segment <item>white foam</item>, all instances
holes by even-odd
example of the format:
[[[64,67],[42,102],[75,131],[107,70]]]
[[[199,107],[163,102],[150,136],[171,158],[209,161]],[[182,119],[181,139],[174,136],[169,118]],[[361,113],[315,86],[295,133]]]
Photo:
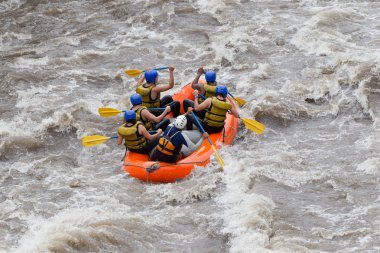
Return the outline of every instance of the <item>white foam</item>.
[[[319,12],[306,22],[302,26],[293,37],[291,41],[294,45],[310,54],[316,54],[320,55],[341,52],[346,50],[343,48],[352,47],[356,48],[355,44],[348,42],[350,38],[350,35],[345,35],[337,31],[336,23],[349,18],[355,13],[346,9],[331,8]]]
[[[258,42],[252,29],[253,27],[241,25],[243,26],[238,26],[233,29],[229,27],[221,27],[214,33],[209,34],[211,46],[215,55],[214,61],[219,62],[224,58],[231,62],[234,62],[234,58],[236,54],[240,54],[245,52],[251,48],[257,46]],[[228,34],[228,36],[225,35]]]
[[[30,58],[18,57],[14,63],[10,65],[14,68],[28,69],[32,69],[37,67],[40,66],[44,66],[48,65],[50,60],[49,56],[44,56],[46,57],[36,58]]]
[[[46,100],[44,100],[49,98],[48,94],[54,89],[54,86],[50,85],[46,86],[48,87],[38,87],[32,86],[28,89],[24,90],[19,90],[17,91],[18,95],[18,100],[16,104],[16,107],[22,109],[26,109],[27,107],[35,105],[40,106],[47,106],[48,104]],[[45,99],[41,99],[41,97],[44,97]]]
[[[79,46],[80,44],[81,37],[77,37],[66,35],[68,36],[60,37],[56,38],[51,40],[49,43],[54,43],[57,47],[61,45],[61,44],[65,44],[73,46]],[[42,44],[46,44],[48,43],[44,43]]]
[[[0,202],[0,209],[2,210],[1,213],[2,216],[8,213],[10,213],[14,211],[18,208],[14,201],[13,201],[9,199],[6,200],[2,202]]]
[[[32,35],[30,34],[19,33],[11,32],[5,32],[4,34],[0,35],[0,44],[2,47],[6,45],[10,45],[15,42],[13,41],[22,40],[28,40],[32,38]],[[2,52],[4,48],[0,48],[1,50]]]
[[[81,127],[76,121],[72,114],[73,113],[79,110],[89,111],[94,114],[98,114],[97,109],[102,106],[100,99],[94,98],[95,99],[80,100],[62,105],[58,103],[61,97],[55,90],[56,86],[50,85],[46,87],[32,87],[23,91],[18,91],[18,100],[16,104],[17,108],[21,109],[20,113],[15,115],[11,120],[0,120],[1,126],[0,131],[0,135],[9,136],[36,137],[43,135],[48,128],[56,127],[58,131],[67,131],[74,127],[81,129]],[[70,92],[78,85],[74,82],[70,84],[68,82],[65,86],[66,92]],[[45,113],[52,110],[54,111],[50,115]]]
[[[125,207],[121,210],[117,210],[121,207],[115,203],[113,211],[106,211],[99,207],[72,209],[67,209],[53,217],[47,220],[42,217],[37,216],[28,218],[30,230],[20,239],[19,247],[13,249],[15,253],[40,252],[46,251],[54,245],[54,242],[70,243],[70,234],[81,234],[89,237],[88,240],[93,240],[91,234],[94,235],[99,232],[96,227],[92,227],[91,224],[95,224],[98,222],[115,219],[127,219],[132,217],[128,213],[129,208]],[[79,240],[72,236],[72,240]],[[106,200],[110,201],[111,199]]]
[[[218,19],[219,22],[221,22],[225,19],[224,13],[227,7],[225,3],[225,1],[219,0],[194,0],[193,3],[200,13],[209,13],[213,16]]]
[[[234,253],[235,252],[258,252],[265,249],[269,244],[269,236],[271,232],[271,226],[272,218],[271,209],[274,208],[274,203],[269,199],[261,195],[258,195],[253,193],[249,194],[239,191],[232,194],[230,192],[218,200],[223,204],[225,209],[223,212],[224,227],[222,230],[223,233],[231,235],[230,240],[230,252]]]
[[[317,130],[306,127],[298,132],[295,128],[304,127],[308,122],[297,122],[298,117],[311,117],[317,126],[325,127],[317,117],[331,114],[337,115],[341,106],[352,101],[351,91],[345,92],[342,83],[350,85],[357,101],[375,118],[376,112],[371,109],[368,93],[368,80],[379,73],[379,50],[373,46],[368,47],[355,43],[355,34],[341,31],[338,24],[354,22],[364,32],[376,34],[376,13],[370,21],[365,15],[366,8],[345,8],[345,3],[335,2],[326,8],[310,8],[319,4],[317,0],[281,3],[281,8],[264,0],[244,1],[192,0],[190,4],[209,18],[209,14],[218,20],[220,24],[207,24],[200,18],[201,27],[196,27],[211,41],[204,44],[190,40],[196,36],[181,37],[186,30],[178,31],[161,23],[161,15],[167,15],[165,22],[177,18],[173,15],[175,8],[183,8],[175,3],[157,0],[139,1],[145,7],[143,15],[148,15],[144,22],[133,16],[126,16],[125,21],[101,20],[110,22],[99,29],[115,29],[111,36],[95,36],[91,33],[61,37],[42,42],[33,50],[39,53],[51,50],[50,44],[80,46],[71,56],[61,59],[63,64],[72,63],[77,66],[88,58],[117,55],[122,50],[133,48],[144,48],[154,55],[146,64],[158,63],[154,56],[182,66],[175,71],[176,84],[189,77],[184,71],[194,77],[199,61],[211,68],[220,68],[223,57],[232,64],[223,66],[218,74],[218,81],[229,80],[236,89],[233,94],[249,101],[241,113],[251,118],[251,110],[258,106],[271,116],[294,120],[289,124],[282,125],[268,119],[266,132],[260,138],[243,128],[239,130],[236,146],[222,148],[220,152],[226,163],[225,171],[221,173],[214,172],[215,155],[207,169],[195,169],[188,179],[176,184],[143,184],[119,171],[119,161],[123,151],[107,144],[91,149],[83,149],[74,159],[87,168],[67,168],[54,166],[45,179],[51,190],[67,189],[67,180],[78,177],[86,183],[86,187],[76,189],[81,193],[65,201],[53,203],[62,210],[50,219],[26,213],[23,208],[13,214],[29,221],[28,230],[15,248],[19,252],[49,251],[49,246],[74,243],[102,232],[111,240],[121,234],[124,241],[131,239],[118,232],[129,230],[118,223],[128,223],[135,218],[143,221],[145,229],[161,225],[179,227],[185,223],[191,227],[183,239],[190,241],[200,236],[190,223],[194,220],[207,231],[215,228],[200,223],[207,219],[216,223],[223,222],[222,230],[215,233],[217,240],[227,237],[230,252],[271,252],[277,250],[293,252],[319,251],[335,237],[352,236],[344,242],[361,252],[352,241],[358,232],[368,232],[367,227],[362,230],[348,229],[312,230],[323,240],[320,247],[313,243],[308,235],[298,236],[281,229],[278,234],[272,231],[274,202],[270,199],[270,188],[268,196],[259,195],[255,188],[255,177],[263,177],[278,185],[294,189],[315,181],[341,173],[342,167],[332,165],[327,171],[323,164],[308,163],[312,153],[319,159],[326,154],[314,143],[326,141],[338,143],[344,134],[320,134]],[[72,92],[87,81],[87,75],[109,75],[106,69],[87,70],[78,68],[70,70],[59,70],[58,75],[71,79],[64,96],[71,96],[77,101],[62,99],[60,90],[49,84],[17,92],[18,98],[16,105],[18,114],[10,118],[0,120],[0,134],[2,138],[27,136],[42,139],[47,130],[65,131],[75,127],[78,137],[91,133],[100,132],[118,120],[82,122],[76,117],[77,111],[97,115],[98,107],[108,106],[123,109],[130,94],[134,91],[132,78],[122,78],[129,90],[120,98],[120,87],[110,87],[99,92],[90,91],[84,99]],[[297,58],[300,49],[315,62],[296,73],[288,71],[281,61],[283,50],[295,51]],[[363,220],[366,213],[360,210],[344,215],[312,205],[307,211],[339,225],[348,216],[352,222]],[[15,61],[13,67],[40,68],[56,66],[55,59],[31,59],[24,56]],[[378,136],[361,133],[364,138],[356,141],[351,147],[361,152],[376,149]],[[378,175],[379,160],[375,155],[357,166],[358,174]],[[114,195],[124,191],[126,198],[136,198],[138,214],[132,215],[129,207],[120,204]],[[201,218],[196,209],[208,200],[213,204],[214,197],[220,209],[216,211],[210,207],[210,213]],[[18,161],[10,168],[20,174],[32,173],[35,165]],[[346,132],[344,126],[356,119],[351,116],[337,118],[329,125]],[[25,41],[32,38],[27,34],[12,34],[8,32],[0,38],[5,43],[16,40]],[[286,33],[299,28],[291,41],[296,48],[285,43],[281,48],[274,45],[273,40],[280,37],[287,41],[290,37]],[[299,21],[288,29],[277,22],[277,17],[291,20],[293,12]],[[309,105],[304,102],[305,97],[318,98],[329,97],[325,105]],[[255,6],[251,2],[261,2],[260,11],[253,9],[251,17],[235,6],[242,3],[242,8]],[[112,4],[125,9],[125,0],[106,4],[107,12],[105,16],[112,16]],[[105,164],[120,174],[106,178]],[[317,135],[296,143],[290,141],[308,133]],[[17,203],[4,201],[4,210],[13,211]],[[376,231],[359,239],[364,244],[374,238]],[[144,58],[137,56],[130,64],[145,64]],[[110,229],[92,226],[97,222],[110,224]],[[90,47],[79,44],[84,38],[91,39]],[[81,16],[78,20],[83,23],[95,14]],[[326,66],[332,70],[332,74],[320,74]],[[95,187],[100,181],[108,185],[100,190]],[[148,245],[157,250],[160,239]],[[313,147],[312,150],[302,150],[298,145]],[[168,243],[178,235],[170,232]],[[311,13],[313,17],[304,23],[301,21]],[[159,234],[148,231],[142,237]],[[259,57],[239,58],[245,54]],[[110,61],[120,67],[120,60]],[[352,197],[348,196],[348,203],[353,205]],[[65,149],[56,156],[66,155]],[[293,246],[298,249],[293,251],[286,249]],[[48,159],[42,165],[52,164]],[[297,242],[306,242],[297,248]],[[272,240],[285,242],[272,244]],[[176,85],[174,90],[179,90],[181,85]],[[321,61],[319,54],[326,55]],[[13,237],[5,242],[14,242]],[[126,190],[128,184],[133,190]],[[285,74],[279,78],[278,72]],[[293,222],[285,217],[285,222]],[[185,8],[193,9],[184,3]]]
[[[221,207],[223,211],[220,215],[223,220],[224,225],[222,231],[224,233],[230,235],[230,253],[239,252],[244,253],[264,251],[269,242],[269,236],[271,233],[271,224],[273,220],[272,211],[274,204],[270,199],[262,195],[256,194],[249,190],[249,185],[251,182],[251,166],[245,164],[244,160],[236,160],[231,157],[227,158],[224,154],[226,164],[224,172],[225,174],[224,180],[226,189],[223,193],[215,199]]]
[[[0,13],[9,11],[14,10],[20,7],[26,1],[18,0],[5,0],[0,3]]]
[[[167,36],[149,29],[149,27],[145,26],[133,25],[127,28],[122,28],[115,32],[110,38],[106,38],[96,43],[97,47],[102,48],[109,49],[111,44],[113,46],[112,49],[116,51],[126,47],[136,47],[142,45],[143,41],[148,40],[155,40],[159,41],[166,40]],[[128,20],[127,23],[133,23],[133,20]]]
[[[341,32],[340,24],[347,24],[351,22],[364,30],[368,28],[361,24],[363,14],[358,12],[354,9],[348,8],[331,7],[327,8],[316,8],[314,16],[300,26],[300,28],[293,37],[290,42],[309,55],[317,55],[326,57],[326,63],[320,65],[320,69],[313,69],[305,68],[302,74],[307,78],[312,80],[309,85],[309,97],[313,97],[317,99],[327,95],[340,97],[342,99],[336,99],[331,101],[331,113],[335,114],[339,112],[339,107],[351,99],[342,92],[342,85],[346,84],[359,87],[353,93],[353,94],[362,107],[364,112],[370,114],[372,118],[376,121],[379,117],[375,111],[370,107],[368,97],[368,84],[374,76],[378,76],[379,71],[380,49],[372,47],[368,48],[363,45],[357,44],[353,38],[353,33],[345,33]],[[331,74],[323,74],[324,70],[331,71]]]
[[[304,208],[306,213],[319,217],[323,218],[323,220],[329,223],[329,226],[319,226],[312,229],[312,233],[320,237],[325,238],[330,240],[336,238],[343,237],[349,235],[356,237],[366,236],[367,234],[371,234],[373,233],[372,229],[367,226],[367,222],[359,218],[366,215],[368,211],[368,207],[364,207],[360,206],[352,209],[351,211],[347,212],[336,213],[336,212],[331,213],[330,208],[323,208],[317,205],[311,205]],[[361,223],[364,226],[360,226]]]
[[[215,168],[210,164],[205,168],[201,167],[195,168],[187,178],[179,184],[162,184],[152,185],[146,188],[146,193],[153,198],[160,204],[171,203],[187,203],[196,202],[203,199],[208,199],[212,197],[215,193],[221,175],[219,173],[215,173]]]
[[[46,130],[54,127],[56,130],[61,132],[68,131],[74,127],[78,129],[78,134],[84,130],[74,117],[73,113],[79,110],[89,111],[93,114],[98,114],[98,108],[102,106],[100,99],[96,99],[80,100],[62,105],[57,104],[59,97],[56,93],[55,95],[49,93],[55,88],[52,86],[38,88],[33,87],[25,91],[19,91],[19,100],[15,106],[23,110],[19,114],[15,115],[11,120],[0,120],[0,135],[9,137],[13,136],[18,137],[30,137],[37,138],[45,134]],[[46,114],[46,111],[54,110],[50,114]],[[51,105],[56,104],[55,106]]]
[[[370,158],[361,163],[357,166],[357,171],[361,171],[366,173],[369,174],[380,175],[380,158]]]

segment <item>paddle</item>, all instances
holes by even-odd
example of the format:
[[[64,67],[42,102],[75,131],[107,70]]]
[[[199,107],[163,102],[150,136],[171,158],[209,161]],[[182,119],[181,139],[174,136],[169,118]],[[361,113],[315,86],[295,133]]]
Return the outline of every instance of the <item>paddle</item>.
[[[227,93],[237,102],[240,107],[244,106],[247,102],[246,100],[236,97],[235,97],[229,92]]]
[[[208,136],[207,138],[211,146],[214,151],[217,158],[218,162],[221,166],[222,171],[223,171],[224,163],[223,159],[221,157],[214,146],[210,138]],[[202,126],[198,120],[197,116],[193,113],[195,112],[191,112],[193,116],[196,121],[199,128],[201,129],[202,133],[205,133],[205,131]]]
[[[114,139],[118,138],[118,136],[107,137],[105,136],[97,135],[93,135],[91,136],[86,136],[82,138],[82,145],[85,147],[89,147],[99,145],[107,141],[107,140]],[[150,134],[154,134],[158,132],[156,131],[149,131]]]
[[[145,72],[145,70],[129,69],[131,70],[124,70],[124,73],[128,75],[128,76],[135,77],[139,76],[140,74]],[[168,67],[163,67],[159,68],[155,68],[154,70],[164,70],[170,68]]]
[[[265,128],[265,125],[255,120],[248,118],[241,118],[239,115],[239,118],[249,130],[258,134],[259,135],[260,135],[264,132]],[[203,95],[199,95],[204,99],[206,99],[207,98]],[[231,93],[230,95],[232,96]]]
[[[243,99],[236,97],[235,97],[229,92],[227,93],[238,103],[239,107],[245,106],[244,105],[248,102]],[[199,94],[205,101],[206,97],[204,95],[200,94]]]
[[[82,144],[84,147],[88,147],[95,146],[101,144],[110,139],[115,139],[119,137],[117,136],[108,137],[99,135],[94,135],[92,136],[86,136],[82,138]]]
[[[125,110],[120,110],[112,108],[99,108],[98,111],[100,116],[105,117],[109,117],[118,115],[120,113],[125,112]],[[165,108],[148,108],[148,110],[161,111],[165,110]]]
[[[239,116],[240,119],[248,129],[257,134],[260,135],[264,132],[265,128],[265,125],[255,120],[248,118],[242,118]]]

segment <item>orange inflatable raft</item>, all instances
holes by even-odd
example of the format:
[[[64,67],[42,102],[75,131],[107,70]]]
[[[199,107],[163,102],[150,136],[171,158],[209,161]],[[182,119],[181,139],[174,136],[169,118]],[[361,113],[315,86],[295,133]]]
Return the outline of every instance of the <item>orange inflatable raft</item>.
[[[154,161],[150,161],[148,155],[141,154],[128,151],[124,160],[123,169],[131,176],[146,182],[174,182],[182,179],[189,175],[194,168],[195,165],[204,167],[210,162],[210,158],[213,154],[213,150],[207,140],[205,140],[200,148],[187,157],[174,164],[170,163]],[[225,131],[220,133],[210,134],[210,138],[217,149],[219,148],[221,144],[232,144],[238,129],[238,119],[231,114],[227,114],[225,125]],[[179,92],[173,95],[173,99],[179,101],[181,104],[181,113],[183,113],[183,106],[182,104],[184,99],[190,99],[194,100],[193,91],[191,84],[188,84]]]

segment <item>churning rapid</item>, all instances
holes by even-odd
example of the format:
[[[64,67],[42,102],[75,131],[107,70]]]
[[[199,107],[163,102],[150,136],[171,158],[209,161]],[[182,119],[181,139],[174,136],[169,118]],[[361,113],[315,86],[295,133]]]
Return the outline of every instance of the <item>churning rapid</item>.
[[[372,0],[348,1],[343,0],[329,1],[304,0],[292,1],[202,0],[180,1],[148,0],[86,0],[72,1],[2,0],[0,4],[0,85],[0,252],[318,252],[380,252],[380,2]],[[207,168],[196,168],[186,180],[172,184],[148,184],[129,177],[121,168],[124,150],[113,141],[91,148],[83,149],[80,140],[83,136],[96,134],[112,136],[122,121],[121,117],[101,118],[97,112],[98,107],[129,108],[129,97],[134,91],[136,80],[123,74],[122,70],[175,65],[175,92],[195,77],[197,68],[201,66],[218,71],[218,81],[228,86],[232,94],[249,101],[240,111],[242,116],[253,118],[267,125],[266,132],[258,137],[241,124],[234,145],[221,148],[220,153],[226,164],[224,172],[220,172],[215,157]],[[159,78],[161,83],[167,82],[169,73],[162,71]]]

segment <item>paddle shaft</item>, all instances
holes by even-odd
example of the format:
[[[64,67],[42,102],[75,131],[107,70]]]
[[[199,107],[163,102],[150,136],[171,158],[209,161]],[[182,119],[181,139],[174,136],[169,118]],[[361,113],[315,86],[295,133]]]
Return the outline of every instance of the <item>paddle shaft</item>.
[[[222,172],[223,171],[224,163],[223,159],[221,157],[217,151],[210,138],[208,136],[207,138],[208,140],[210,145],[212,148],[221,167]],[[205,131],[194,113],[195,112],[191,112],[197,123],[203,134],[204,132],[205,134]]]
[[[154,68],[153,70],[162,70],[169,69],[169,67],[162,67],[158,68]],[[147,71],[145,70],[142,71],[143,73]]]
[[[203,99],[207,99],[204,95],[200,94],[197,95],[201,96]],[[229,92],[228,93],[231,97],[235,99],[233,95]]]
[[[135,77],[139,76],[140,75],[145,72],[146,72],[146,70],[142,70],[133,69],[129,70],[124,70],[124,73],[128,75],[128,76]],[[162,67],[153,69],[154,70],[162,70],[170,68],[168,67]]]
[[[161,111],[165,110],[165,108],[146,108],[149,110]],[[124,113],[126,110],[123,110]]]
[[[158,132],[157,131],[149,131],[150,134],[154,134]],[[119,137],[117,136],[114,136],[110,137],[110,139],[115,139]]]
[[[201,96],[205,101],[207,99],[204,95],[200,94],[197,95]]]
[[[149,131],[150,134],[155,134],[158,132],[156,131]],[[110,137],[110,139],[115,139],[119,137],[117,136],[114,136]]]
[[[200,123],[197,117],[194,113],[193,111],[192,113],[191,111],[192,115],[197,123],[197,124],[201,130],[202,133],[205,133],[205,131],[201,124]],[[208,141],[210,144],[210,145],[214,145],[213,144],[209,137],[207,137]]]
[[[166,109],[164,108],[146,108],[149,110],[159,111],[163,111]],[[125,112],[127,110],[122,110],[122,112]]]
[[[197,95],[200,96],[205,100],[207,99],[204,95],[200,94]],[[232,95],[232,94],[228,92],[229,95],[234,99],[235,99]]]
[[[165,110],[165,108],[146,108],[149,110],[161,111]]]
[[[205,100],[207,99],[204,95],[200,94],[197,95],[200,96]],[[231,96],[232,96],[232,95],[231,94]],[[230,112],[230,111],[229,110],[229,112]]]
[[[154,130],[155,131],[149,131],[150,134],[155,134],[158,132]],[[118,138],[118,136],[112,136],[111,139]]]

